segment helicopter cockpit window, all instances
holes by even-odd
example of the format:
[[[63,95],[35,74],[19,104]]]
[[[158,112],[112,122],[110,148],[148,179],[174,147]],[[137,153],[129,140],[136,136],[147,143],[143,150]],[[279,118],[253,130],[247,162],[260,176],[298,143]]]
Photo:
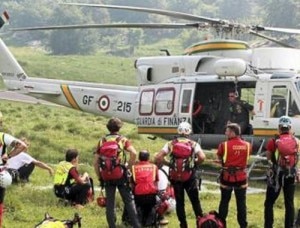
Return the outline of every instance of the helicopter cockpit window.
[[[158,114],[169,114],[173,113],[174,105],[175,92],[174,88],[164,88],[162,89],[158,89],[157,93],[156,94],[155,113]]]
[[[287,112],[287,106],[288,102],[287,102],[289,94],[289,90],[285,87],[287,86],[274,86],[272,90],[271,102],[270,111],[270,117],[273,118],[277,118],[284,115],[287,115],[286,110]]]
[[[181,111],[181,113],[189,113],[190,111],[190,106],[191,98],[192,90],[184,90],[182,96]]]
[[[153,110],[153,105],[152,107],[154,96],[154,90],[145,90],[147,91],[142,91],[140,99],[139,113],[142,115],[148,115],[152,114]]]

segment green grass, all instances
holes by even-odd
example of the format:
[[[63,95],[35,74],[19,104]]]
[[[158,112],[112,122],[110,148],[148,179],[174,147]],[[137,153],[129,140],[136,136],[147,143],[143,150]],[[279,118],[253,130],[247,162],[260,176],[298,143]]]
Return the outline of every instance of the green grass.
[[[92,152],[99,138],[106,132],[105,125],[107,120],[106,118],[80,112],[70,109],[53,106],[26,104],[15,102],[0,101],[0,109],[4,116],[4,129],[17,137],[25,136],[30,140],[31,144],[29,152],[36,158],[46,162],[53,166],[63,159],[65,149],[72,147],[77,148],[80,152],[81,172],[88,171],[96,180],[94,172],[91,166],[93,157]],[[64,219],[71,218],[76,210],[59,204],[52,191],[51,187],[44,189],[39,189],[38,186],[52,186],[52,180],[47,171],[36,168],[31,178],[31,184],[10,186],[7,190],[5,201],[6,212],[4,218],[4,227],[24,228],[30,227],[42,220],[45,212],[49,212],[53,217]],[[137,150],[145,148],[149,149],[153,153],[159,151],[165,142],[162,138],[154,141],[149,140],[146,135],[138,135],[136,132],[136,126],[131,124],[125,124],[121,132],[122,133],[130,136]],[[106,227],[105,210],[92,203],[80,211],[83,227],[95,228],[102,227]],[[264,194],[247,195],[249,227],[262,227],[263,221],[263,210]],[[218,194],[200,192],[200,197],[202,206],[205,211],[217,209],[220,198]],[[281,195],[275,207],[275,227],[282,227],[284,214],[284,209],[282,196]],[[235,201],[233,196],[230,206],[228,218],[228,227],[237,227],[236,216]],[[195,223],[191,205],[186,198],[186,207],[188,222],[192,228]],[[170,222],[169,227],[178,227],[178,222],[175,213],[168,215]],[[120,225],[120,220],[122,204],[118,195],[117,213]],[[300,192],[298,189],[295,200],[297,209],[300,206],[300,201],[298,196]],[[260,183],[250,183],[253,185],[264,188],[264,184]],[[217,187],[207,186],[211,189],[217,189]]]

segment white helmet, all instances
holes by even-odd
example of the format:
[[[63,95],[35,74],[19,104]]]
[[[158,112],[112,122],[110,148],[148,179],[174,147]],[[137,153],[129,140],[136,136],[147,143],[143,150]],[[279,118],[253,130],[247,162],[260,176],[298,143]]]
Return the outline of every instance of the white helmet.
[[[278,125],[281,127],[291,128],[291,123],[292,125],[291,118],[287,116],[281,116],[279,119]]]
[[[8,171],[4,170],[0,172],[0,187],[5,188],[12,184],[12,178]]]
[[[178,127],[177,130],[178,134],[180,134],[189,135],[192,131],[191,125],[187,122],[181,122]]]

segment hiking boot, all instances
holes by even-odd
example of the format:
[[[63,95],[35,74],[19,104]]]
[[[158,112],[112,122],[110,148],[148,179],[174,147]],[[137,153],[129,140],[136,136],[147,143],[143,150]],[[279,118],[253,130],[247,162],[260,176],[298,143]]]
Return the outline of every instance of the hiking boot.
[[[159,224],[162,225],[166,225],[170,222],[165,218],[161,219],[163,220],[160,220]]]

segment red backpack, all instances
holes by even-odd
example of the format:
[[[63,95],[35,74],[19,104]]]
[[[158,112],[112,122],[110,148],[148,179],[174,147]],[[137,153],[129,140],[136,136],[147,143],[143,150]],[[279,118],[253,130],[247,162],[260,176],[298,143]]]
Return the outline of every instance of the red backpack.
[[[295,167],[298,161],[298,154],[297,156],[298,150],[298,143],[296,139],[293,135],[285,134],[281,135],[280,136],[275,142],[279,153],[277,162],[279,166],[283,169],[287,169]]]
[[[206,214],[202,217],[198,217],[197,222],[197,228],[223,228],[225,227],[223,222],[222,221],[219,217],[218,213],[215,211],[211,211],[207,214]]]
[[[178,181],[183,182],[188,180],[191,176],[193,171],[194,162],[194,149],[191,141],[187,139],[183,140],[174,139],[172,142],[172,147],[170,163],[171,162],[170,168],[169,175],[171,181]]]
[[[113,140],[107,140],[107,138],[102,138],[102,143],[100,147],[98,149],[98,153],[100,157],[99,163],[100,171],[101,178],[105,181],[116,180],[121,179],[123,176],[124,171],[121,163],[120,152],[121,154],[122,150],[120,147],[119,143],[122,138],[122,136],[118,136]],[[123,153],[124,157],[126,156]]]

